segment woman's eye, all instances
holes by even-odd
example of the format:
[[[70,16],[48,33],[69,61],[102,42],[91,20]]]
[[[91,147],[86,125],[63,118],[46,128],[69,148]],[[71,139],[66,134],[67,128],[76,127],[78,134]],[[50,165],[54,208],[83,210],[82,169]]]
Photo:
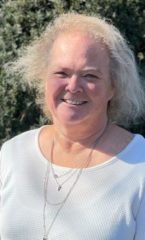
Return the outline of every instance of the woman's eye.
[[[93,74],[87,74],[83,76],[85,77],[85,78],[89,80],[94,80],[98,79],[98,76],[97,76]]]
[[[55,76],[56,75],[60,77],[63,78],[67,77],[67,73],[62,71],[57,71],[59,72],[55,72]]]

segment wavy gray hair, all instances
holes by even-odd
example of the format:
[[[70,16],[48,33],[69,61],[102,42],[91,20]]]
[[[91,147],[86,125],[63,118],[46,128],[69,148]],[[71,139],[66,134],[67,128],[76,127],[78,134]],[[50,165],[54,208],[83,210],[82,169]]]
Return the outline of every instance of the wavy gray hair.
[[[30,85],[35,87],[38,93],[38,99],[44,112],[47,114],[44,98],[44,73],[49,63],[49,58],[52,45],[59,34],[76,30],[82,32],[88,33],[96,39],[102,39],[107,48],[110,60],[110,75],[115,89],[115,93],[108,106],[108,116],[110,121],[128,128],[131,123],[136,123],[138,119],[145,114],[144,108],[145,104],[145,94],[141,84],[140,78],[137,69],[134,56],[128,45],[123,37],[120,33],[117,28],[100,17],[83,15],[74,13],[66,13],[68,14],[63,14],[56,18],[48,26],[42,35],[28,46],[12,67],[13,71],[18,72]]]

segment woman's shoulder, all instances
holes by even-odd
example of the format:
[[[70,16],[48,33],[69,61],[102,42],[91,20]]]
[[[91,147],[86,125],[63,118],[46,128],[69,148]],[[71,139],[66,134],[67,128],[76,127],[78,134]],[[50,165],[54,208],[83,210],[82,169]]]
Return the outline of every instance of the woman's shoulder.
[[[129,142],[128,149],[130,149],[134,152],[138,153],[140,152],[144,153],[144,158],[145,156],[145,139],[143,135],[139,134],[134,134],[134,136],[131,142],[130,143]]]
[[[110,139],[111,144],[110,145],[110,149],[113,149],[114,151],[112,155],[114,156],[118,156],[121,161],[127,164],[127,165],[132,163],[135,166],[145,164],[145,138],[140,134],[134,134],[122,128],[117,126],[113,126]]]
[[[2,151],[6,149],[6,150],[11,149],[13,149],[13,151],[16,146],[18,148],[23,145],[25,149],[25,147],[29,144],[33,144],[32,143],[36,137],[42,127],[38,128],[37,128],[29,130],[19,134],[8,140],[2,145],[1,150]]]
[[[129,149],[131,150],[139,148],[145,151],[145,139],[142,134],[137,133],[133,133],[127,130],[122,128],[122,127],[117,126],[113,126],[111,141],[113,142],[113,147],[114,145],[117,149],[117,146],[119,146],[120,150],[123,151],[127,149],[128,151]]]
[[[145,139],[142,135],[138,134],[134,134],[134,136],[132,140],[129,143],[118,155],[119,161],[122,165],[123,166],[130,171],[131,169],[131,173],[133,171],[135,175],[139,176],[143,176],[141,177],[145,178]]]

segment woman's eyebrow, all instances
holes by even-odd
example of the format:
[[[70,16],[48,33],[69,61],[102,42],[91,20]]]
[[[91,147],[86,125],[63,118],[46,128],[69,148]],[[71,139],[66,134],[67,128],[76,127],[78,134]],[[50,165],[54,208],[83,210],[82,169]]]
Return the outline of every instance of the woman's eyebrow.
[[[89,72],[97,74],[102,74],[102,73],[98,68],[94,68],[90,67],[91,68],[85,68],[81,70],[81,73],[85,73]]]
[[[96,74],[100,74],[98,75],[102,74],[101,70],[97,67],[93,67],[89,66],[91,67],[85,67],[77,71],[77,70],[75,71],[81,74],[90,73],[90,72]],[[52,70],[54,72],[63,71],[69,73],[73,72],[73,68],[69,67],[65,67],[61,65],[53,65]]]

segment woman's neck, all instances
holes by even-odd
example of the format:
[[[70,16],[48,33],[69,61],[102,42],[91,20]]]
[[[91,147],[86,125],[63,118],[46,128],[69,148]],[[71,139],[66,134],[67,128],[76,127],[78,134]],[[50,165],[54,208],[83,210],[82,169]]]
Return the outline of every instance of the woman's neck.
[[[55,124],[53,125],[53,129],[54,141],[63,151],[76,154],[85,148],[92,148],[94,144],[101,140],[101,139],[107,130],[108,126],[109,125],[107,121],[103,121],[105,122],[102,122],[96,126],[91,126],[88,128],[84,128],[81,126],[78,131],[73,128],[63,128]]]

